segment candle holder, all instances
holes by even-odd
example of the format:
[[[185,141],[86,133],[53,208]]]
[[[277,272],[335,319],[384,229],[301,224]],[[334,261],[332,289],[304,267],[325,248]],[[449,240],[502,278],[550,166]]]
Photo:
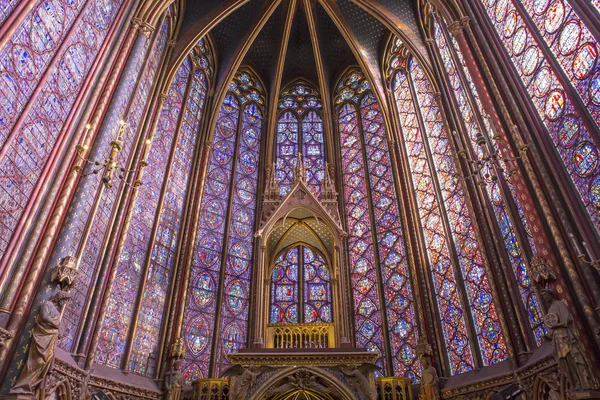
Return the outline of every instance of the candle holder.
[[[76,148],[79,161],[73,168],[75,172],[79,173],[85,170],[88,165],[92,166],[88,172],[81,173],[83,177],[102,173],[101,181],[106,189],[112,188],[115,176],[120,180],[124,181],[125,185],[131,185],[123,178],[130,173],[138,173],[138,177],[132,185],[136,187],[142,184],[141,177],[143,170],[148,164],[147,158],[151,140],[147,139],[144,145],[144,153],[137,169],[128,170],[124,167],[119,160],[119,153],[123,150],[124,142],[124,138],[127,133],[128,124],[123,120],[120,120],[117,136],[110,142],[110,151],[108,157],[103,160],[98,160],[86,158],[85,155],[89,148],[86,142],[88,136],[91,129],[91,125],[86,123],[85,132],[82,141]]]
[[[457,132],[453,131],[454,138],[457,144],[459,156],[467,162],[471,168],[471,173],[463,177],[462,179],[473,179],[478,185],[482,186],[499,181],[499,175],[503,175],[508,180],[519,171],[515,162],[523,157],[522,155],[514,157],[503,157],[492,142],[481,132],[476,135],[476,141],[479,151],[475,150],[479,158],[474,159],[469,156],[468,152],[463,146]],[[501,138],[494,126],[493,122],[487,115],[486,119],[493,134],[492,138],[496,141]],[[520,149],[523,154],[527,151],[527,145],[523,145]],[[461,179],[461,174],[457,172],[452,175],[456,179]]]

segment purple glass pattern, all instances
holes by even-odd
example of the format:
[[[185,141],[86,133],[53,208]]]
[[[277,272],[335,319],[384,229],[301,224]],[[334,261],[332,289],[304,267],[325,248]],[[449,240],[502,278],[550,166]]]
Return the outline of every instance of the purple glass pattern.
[[[457,185],[453,176],[456,170],[440,109],[434,98],[433,90],[421,67],[412,59],[409,66],[416,95],[416,99],[423,119],[432,159],[444,204],[462,274],[474,327],[480,347],[483,364],[490,365],[508,358],[506,343],[501,328],[490,285],[485,270],[477,237],[467,209],[466,200],[461,185]]]
[[[302,84],[295,84],[281,94],[278,107],[281,113],[278,122],[276,165],[276,176],[279,183],[282,197],[286,196],[291,189],[293,181],[293,173],[299,150],[303,151],[303,160],[308,177],[308,185],[313,189],[316,196],[320,198],[321,182],[324,176],[325,159],[323,135],[323,124],[321,114],[322,106],[319,93],[308,85]]]
[[[366,348],[379,354],[377,364],[384,372],[387,368],[384,355],[383,322],[379,300],[379,293],[374,250],[373,239],[367,194],[364,152],[360,135],[358,108],[352,104],[346,103],[340,107],[338,121],[342,151],[342,158],[344,193],[346,208],[346,218],[349,234],[348,238],[349,256],[355,315],[354,316],[357,346]]]
[[[180,229],[183,212],[197,135],[202,117],[208,83],[203,70],[197,68],[187,96],[186,105],[169,174],[165,182],[166,190],[160,214],[159,223],[151,253],[150,264],[143,295],[129,362],[130,371],[150,377],[154,376],[158,357],[165,303],[172,278],[178,242],[178,233]]]
[[[207,377],[213,338],[214,322],[217,302],[216,297],[219,283],[227,208],[228,191],[231,184],[236,133],[238,125],[240,105],[235,95],[229,93],[222,104],[213,138],[213,144],[201,206],[201,214],[198,228],[189,284],[187,304],[184,319],[184,339],[187,349],[187,355],[182,366],[183,375],[186,382],[191,382],[196,379]]]
[[[297,118],[292,112],[289,111],[280,116],[278,123],[277,144],[276,179],[279,183],[281,196],[285,197],[291,189],[293,181],[294,168],[296,164],[298,151],[298,132],[299,126]]]
[[[142,87],[152,85],[158,62],[165,47],[168,23],[160,32],[142,79],[136,85],[147,49],[147,38],[143,35],[139,35],[123,73],[90,154],[90,159],[103,159],[115,135],[119,120],[128,112],[128,125],[125,131],[124,147],[119,156],[119,161],[123,166],[128,164],[134,142],[138,135],[138,126],[141,119],[141,112],[148,99],[147,94],[148,90]],[[95,282],[98,264],[103,253],[103,247],[110,222],[113,215],[115,202],[122,185],[121,179],[115,179],[111,188],[104,190],[83,253],[79,266],[79,276],[71,293],[72,297],[66,308],[63,319],[65,333],[58,345],[69,351],[75,351],[72,347],[85,305]],[[79,185],[82,189],[78,190],[72,203],[73,207],[71,214],[77,215],[73,222],[73,227],[69,224],[65,224],[66,230],[60,234],[71,236],[69,255],[76,254],[79,242],[89,221],[89,214],[101,186],[100,175],[92,174],[83,178]],[[90,173],[95,166],[89,165],[84,173]],[[63,244],[57,243],[54,248],[62,248]],[[127,110],[131,97],[131,107]]]
[[[99,337],[96,362],[116,368],[120,368],[129,330],[143,270],[147,260],[147,256],[160,195],[177,126],[177,122],[181,109],[191,70],[191,62],[187,58],[176,73],[169,90],[167,99],[160,115],[149,156],[149,164],[145,174],[152,177],[139,190],[137,200],[133,206],[132,215],[122,253],[118,262],[105,316]]]
[[[567,0],[520,0],[529,17],[573,86],[586,107],[592,115],[597,125],[600,126],[600,65],[597,61],[599,48],[597,41]],[[503,6],[501,4],[498,10],[502,10]]]
[[[305,165],[307,176],[307,182],[317,196],[320,197],[321,189],[321,183],[324,176],[325,160],[323,136],[323,124],[322,119],[317,112],[310,110],[304,117],[302,121],[302,142],[303,160]]]
[[[224,286],[224,293],[221,311],[220,332],[221,340],[217,374],[221,373],[229,364],[223,354],[235,352],[246,345],[246,339],[248,330],[250,285],[252,274],[253,235],[255,224],[255,215],[257,191],[261,135],[263,118],[262,107],[253,102],[247,102],[242,111],[241,132],[236,163],[231,218],[228,241]]]
[[[511,0],[482,0],[485,9],[495,29],[531,99],[533,105],[547,129],[557,151],[560,156],[596,227],[600,232],[600,176],[598,166],[598,149],[587,128],[582,122],[579,110],[574,105],[522,17]],[[580,55],[575,56],[573,70],[585,80],[596,64],[597,52],[596,47],[586,47]],[[591,80],[590,97],[593,102],[600,103],[600,75],[597,71]],[[557,28],[552,26],[552,19],[550,19],[550,31]]]
[[[2,0],[0,3],[0,25],[2,25],[4,21],[8,18],[12,11],[19,2],[19,0]]]
[[[299,278],[299,247],[295,247],[281,254],[276,260],[271,279],[270,323],[276,324],[295,323],[299,322],[298,314],[299,312],[299,294],[298,290]]]
[[[0,109],[0,144],[3,145],[16,121],[28,102],[31,95],[40,81],[76,20],[86,5],[86,0],[69,1],[71,0],[53,1],[37,0],[35,5],[0,52],[0,91],[2,102]],[[88,20],[99,4],[93,1],[84,11]],[[80,51],[85,50],[77,46],[74,48]],[[81,29],[81,23],[76,29]],[[55,64],[52,68],[57,69]]]
[[[474,361],[466,326],[465,316],[450,258],[449,242],[444,230],[440,208],[439,201],[434,191],[433,179],[424,150],[423,134],[419,126],[415,105],[411,95],[408,78],[404,73],[398,72],[395,77],[394,84],[394,93],[402,131],[404,147],[408,158],[408,162],[411,172],[411,179],[419,208],[419,212],[421,220],[434,288],[452,373],[458,373],[467,371],[473,368]]]
[[[420,365],[416,356],[416,347],[418,339],[412,292],[399,211],[387,140],[382,113],[376,100],[372,93],[368,92],[361,102],[362,130],[365,142],[374,216],[376,223],[375,228],[385,297],[389,339],[393,358],[395,376],[402,376],[418,381],[420,374]]]
[[[323,258],[318,252],[314,251],[307,247],[303,247],[304,302],[303,306],[304,318],[304,323],[332,323],[332,314],[330,274]]]
[[[493,206],[497,222],[503,237],[504,242],[519,288],[520,293],[525,309],[528,313],[531,326],[535,335],[538,345],[540,345],[545,333],[542,324],[542,312],[535,292],[529,279],[525,260],[513,226],[513,222],[509,216],[503,196],[505,195],[497,181],[484,186]],[[440,23],[435,22],[435,36],[437,45],[448,76],[449,82],[451,86],[470,140],[472,150],[480,159],[486,156],[477,142],[477,137],[480,133],[481,129],[478,123],[467,92],[459,75],[459,69],[455,67],[453,55],[456,55],[465,78],[469,84],[469,88],[480,113],[483,109],[478,94],[474,87],[470,74],[456,46],[449,47]],[[517,200],[519,200],[513,193],[509,193]],[[490,140],[495,147],[493,136]],[[484,171],[484,174],[491,173],[491,171]],[[526,222],[523,215],[522,221]]]
[[[5,155],[0,162],[0,205],[0,256],[3,254],[45,166],[58,140],[73,105],[80,94],[84,82],[107,35],[111,25],[121,5],[121,0],[96,0],[89,2],[73,32],[56,55],[56,63],[48,72],[48,78],[41,85],[39,94],[33,99],[28,98],[36,85],[32,82],[10,77],[7,70],[30,77],[27,68],[5,65],[6,70],[0,73],[3,106],[0,121],[1,128],[0,141],[7,149]],[[46,34],[44,30],[53,27],[56,40],[62,40],[62,29],[52,24],[59,23],[50,15],[44,17],[48,24],[38,27],[42,30],[32,29],[26,30],[26,38],[19,39],[15,36],[13,40],[29,40],[29,35],[43,33],[43,37],[38,37],[31,41],[34,45],[40,45],[40,52],[48,46],[55,50],[57,46],[52,42],[50,33]],[[32,105],[27,114],[21,116],[22,122],[13,139],[7,142],[8,133],[14,125],[13,116],[21,114],[23,105],[30,101]],[[39,61],[47,67],[50,57],[45,62],[46,52]],[[18,53],[17,45],[11,49],[10,57]],[[28,59],[29,66],[34,61]],[[33,19],[27,24],[34,24]],[[19,89],[24,85],[28,88]]]

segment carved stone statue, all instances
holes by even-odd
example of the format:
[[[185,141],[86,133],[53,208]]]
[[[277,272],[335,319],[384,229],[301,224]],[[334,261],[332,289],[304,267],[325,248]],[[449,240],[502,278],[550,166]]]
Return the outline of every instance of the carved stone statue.
[[[420,400],[438,400],[440,395],[439,394],[439,380],[436,369],[431,365],[431,357],[425,356],[421,358],[423,370],[422,371]]]
[[[417,352],[419,355],[422,366],[421,385],[419,399],[422,400],[438,400],[440,397],[439,384],[439,380],[437,372],[431,361],[432,357],[432,350],[431,345],[426,342],[422,342],[417,345]]]
[[[42,301],[36,323],[36,325],[33,330],[27,361],[17,380],[9,392],[12,394],[17,394],[35,396],[35,392],[39,389],[50,369],[55,355],[55,350],[57,342],[61,333],[61,310],[65,303],[69,300],[70,296],[67,292],[57,289],[49,301]]]
[[[236,383],[234,394],[236,400],[242,400],[246,399],[247,395],[251,393],[254,388],[256,384],[256,379],[261,373],[261,368],[251,365],[246,368]]]
[[[566,305],[561,301],[557,300],[553,291],[546,289],[541,292],[543,300],[549,305],[548,311],[544,319],[544,324],[547,328],[551,339],[554,353],[558,360],[559,368],[566,378],[570,382],[572,390],[587,390],[595,388],[594,380],[584,355],[583,349],[575,333],[573,321],[573,318]]]
[[[287,377],[287,382],[286,382],[280,386],[275,388],[270,391],[269,396],[270,397],[276,396],[298,388],[299,388],[299,385],[296,378],[292,375],[291,375]]]
[[[347,377],[351,378],[350,382],[356,392],[361,395],[360,399],[372,399],[373,392],[372,394],[371,386],[369,381],[361,369],[355,364],[352,364],[345,368],[341,368],[341,370]]]
[[[317,381],[317,377],[313,375],[308,380],[306,387],[315,391],[319,393],[326,394],[332,394],[333,392],[331,388],[325,386]]]
[[[182,383],[183,382],[182,375],[180,369],[181,360],[175,359],[172,364],[172,368],[166,373],[165,378],[165,400],[180,400],[183,386]]]

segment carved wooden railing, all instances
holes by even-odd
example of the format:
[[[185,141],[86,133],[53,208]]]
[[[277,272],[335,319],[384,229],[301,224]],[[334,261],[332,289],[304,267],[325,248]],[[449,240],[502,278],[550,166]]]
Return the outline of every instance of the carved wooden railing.
[[[377,386],[378,400],[412,400],[412,393],[411,380],[407,378],[392,377],[377,378]]]
[[[335,343],[334,324],[272,324],[267,327],[266,347],[270,348],[293,349],[324,348],[335,348]]]
[[[192,383],[193,387],[193,391],[192,400],[227,400],[230,398],[229,393],[229,381],[226,379],[198,379]]]

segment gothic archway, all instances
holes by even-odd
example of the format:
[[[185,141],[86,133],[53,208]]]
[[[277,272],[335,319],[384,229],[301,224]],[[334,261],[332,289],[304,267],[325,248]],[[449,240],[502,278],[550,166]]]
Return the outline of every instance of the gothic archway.
[[[295,389],[297,390],[292,390],[278,396],[271,400],[335,400],[334,398],[327,394],[317,392],[310,389]]]
[[[351,390],[348,385],[341,381],[336,376],[321,368],[304,367],[304,368],[291,367],[276,374],[270,378],[256,390],[253,398],[268,400],[357,400],[356,396]]]

